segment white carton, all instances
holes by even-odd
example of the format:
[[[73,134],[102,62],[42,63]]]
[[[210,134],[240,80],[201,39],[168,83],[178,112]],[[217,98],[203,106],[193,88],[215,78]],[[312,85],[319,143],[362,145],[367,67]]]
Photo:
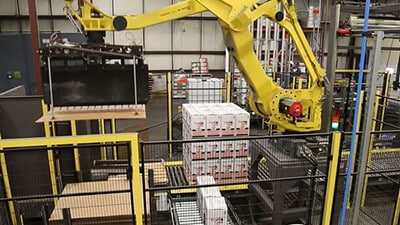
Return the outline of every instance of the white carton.
[[[156,210],[159,211],[168,211],[169,209],[168,203],[168,199],[167,197],[168,195],[166,191],[156,191],[154,194],[156,201]]]
[[[235,140],[235,157],[241,157],[248,156],[249,146],[249,140]]]
[[[235,135],[235,116],[228,108],[227,110],[224,106],[223,111],[224,113],[221,117],[221,134],[224,136],[231,136]]]
[[[213,176],[213,177],[217,177],[220,172],[220,160],[218,159],[207,159],[206,161],[207,167],[206,165],[207,170],[207,174]]]
[[[194,136],[205,136],[206,134],[206,116],[203,112],[202,114],[201,106],[199,104],[198,106],[191,104],[183,104],[183,117],[184,119],[183,123],[188,125],[191,131],[191,135]]]
[[[188,167],[190,174],[191,175],[193,179],[191,180],[195,180],[197,176],[204,175],[208,172],[207,171],[206,164],[207,166],[206,160],[194,160],[196,161],[192,161],[188,162]]]
[[[198,185],[207,185],[216,184],[214,177],[207,175],[202,175],[204,176],[199,176],[196,178],[197,184]]]
[[[220,171],[219,178],[224,179],[229,179],[233,178],[234,164],[234,159],[232,158],[223,158],[219,160],[221,160]]]
[[[218,112],[213,111],[209,111],[206,118],[207,122],[207,136],[220,136],[221,134],[221,114]]]
[[[228,217],[227,206],[224,197],[210,197],[205,199],[205,225],[227,225],[227,215]]]
[[[201,215],[203,220],[205,219],[205,200],[209,198],[215,198],[222,197],[222,196],[218,187],[217,186],[214,186],[210,187],[206,187],[198,188],[197,201],[198,206],[200,210]]]
[[[241,157],[239,158],[235,158],[234,163],[234,177],[236,178],[247,177],[248,168],[248,164],[247,157]]]
[[[220,150],[221,146],[219,145],[222,144],[218,141],[214,141],[210,142],[206,142],[206,149],[207,153],[206,154],[208,159],[215,158],[219,158],[220,154]]]
[[[220,149],[221,149],[220,153],[220,157],[222,158],[227,157],[233,157],[235,152],[235,144],[233,140],[228,140],[230,141],[221,141],[221,145]]]

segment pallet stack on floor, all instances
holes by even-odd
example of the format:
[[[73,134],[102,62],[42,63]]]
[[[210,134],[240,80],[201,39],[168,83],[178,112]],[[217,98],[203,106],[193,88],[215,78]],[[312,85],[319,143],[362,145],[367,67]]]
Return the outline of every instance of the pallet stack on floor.
[[[247,178],[248,164],[247,159],[248,155],[249,141],[240,139],[234,140],[217,140],[221,138],[225,138],[241,136],[245,137],[249,135],[249,131],[250,117],[249,113],[233,103],[204,103],[200,104],[183,104],[183,139],[192,141],[183,144],[183,158],[184,168],[187,174],[189,182],[196,182],[196,177],[203,175],[211,175],[218,181],[223,181],[229,179]],[[211,137],[215,141],[208,141]]]

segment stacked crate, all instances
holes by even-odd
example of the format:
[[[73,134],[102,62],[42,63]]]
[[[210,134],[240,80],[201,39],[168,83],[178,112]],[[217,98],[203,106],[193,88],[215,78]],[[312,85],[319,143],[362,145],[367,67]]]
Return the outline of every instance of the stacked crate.
[[[222,95],[223,79],[213,78],[188,78],[187,81],[187,98],[190,104],[191,103],[217,103],[222,102]]]
[[[204,57],[201,57],[198,62],[192,62],[191,66],[192,68],[192,73],[195,74],[205,74],[209,72],[209,68],[208,59]]]
[[[249,145],[249,140],[223,140],[207,141],[207,138],[213,138],[235,136],[248,136],[250,119],[249,113],[236,105],[231,103],[204,103],[200,104],[183,104],[183,140],[194,140],[188,143],[184,143],[183,150],[183,157],[184,167],[187,173],[189,181],[194,182],[197,176],[206,175],[211,175],[217,180],[243,178],[247,177],[248,164],[247,160]]]
[[[201,187],[197,189],[197,203],[200,210],[201,217],[205,224],[206,225],[222,224],[225,225],[227,224],[227,217],[228,215],[227,210],[227,206],[225,200],[222,196],[218,187],[216,186],[210,187]],[[197,176],[197,185],[214,185],[216,184],[215,179],[211,176]]]

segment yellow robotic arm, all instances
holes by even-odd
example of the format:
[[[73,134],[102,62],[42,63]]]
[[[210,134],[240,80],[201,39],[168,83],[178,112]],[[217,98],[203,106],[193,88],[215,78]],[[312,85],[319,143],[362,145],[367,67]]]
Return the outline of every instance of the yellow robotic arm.
[[[222,30],[225,43],[227,48],[239,67],[251,89],[249,100],[252,110],[261,116],[269,118],[269,122],[277,126],[279,130],[284,131],[308,132],[321,130],[321,109],[324,90],[324,78],[326,74],[316,59],[303,32],[297,19],[294,7],[288,0],[270,0],[266,1],[250,0],[186,0],[155,11],[135,16],[111,16],[85,0],[78,13],[72,6],[73,0],[65,0],[66,6],[80,22],[86,31],[111,31],[139,29],[205,11],[209,11],[217,17]],[[307,89],[284,89],[270,77],[266,75],[253,50],[253,38],[248,26],[261,16],[265,16],[282,26],[290,34],[305,65],[309,74]],[[276,9],[279,4],[285,13]]]

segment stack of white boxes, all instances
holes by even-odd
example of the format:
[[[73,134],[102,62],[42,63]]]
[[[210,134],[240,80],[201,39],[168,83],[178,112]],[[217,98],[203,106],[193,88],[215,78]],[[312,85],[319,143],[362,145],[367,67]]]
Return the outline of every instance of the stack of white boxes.
[[[191,103],[217,103],[222,102],[222,95],[223,79],[213,78],[191,78],[187,79],[187,98],[190,104]]]
[[[214,186],[212,187],[201,187],[197,189],[197,202],[200,212],[202,218],[206,225],[226,225],[227,223],[228,215],[227,210],[227,206],[225,200],[222,196],[218,187]],[[211,185],[216,184],[215,179],[211,176],[197,176],[197,185]]]
[[[192,68],[192,73],[195,74],[205,74],[209,72],[209,68],[208,59],[204,57],[202,58],[200,58],[198,62],[192,62],[191,66]]]
[[[207,175],[212,175],[216,180],[242,178],[247,177],[248,164],[247,161],[249,146],[249,140],[243,140],[205,141],[207,137],[213,138],[235,136],[249,136],[249,131],[250,117],[248,112],[232,103],[203,103],[201,104],[183,104],[183,140],[194,140],[189,143],[184,143],[183,148],[183,163],[190,182],[196,181],[196,176]]]

